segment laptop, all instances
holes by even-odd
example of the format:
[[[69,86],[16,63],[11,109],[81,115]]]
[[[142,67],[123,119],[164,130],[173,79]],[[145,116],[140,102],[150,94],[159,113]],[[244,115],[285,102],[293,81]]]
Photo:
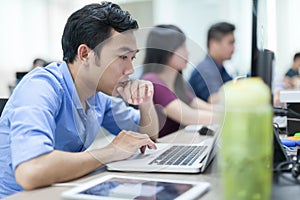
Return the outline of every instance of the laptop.
[[[216,127],[209,127],[214,131],[215,135],[211,137],[198,144],[184,144],[162,143],[156,143],[157,150],[153,150],[147,149],[144,154],[137,152],[132,156],[125,160],[113,162],[106,165],[108,171],[112,171],[135,172],[163,172],[186,173],[200,173],[204,172],[214,157],[216,153],[219,139],[219,129],[216,129]]]

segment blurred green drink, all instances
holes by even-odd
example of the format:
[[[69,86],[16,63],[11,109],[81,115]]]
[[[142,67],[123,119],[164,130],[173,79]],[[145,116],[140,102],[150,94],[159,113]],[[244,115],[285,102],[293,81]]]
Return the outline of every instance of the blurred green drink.
[[[267,200],[271,198],[272,175],[273,153],[272,138],[273,140],[272,129],[272,110],[270,104],[270,90],[260,78],[250,78],[233,82],[229,82],[224,85],[222,89],[222,102],[224,105],[222,133],[221,138],[222,146],[220,151],[221,157],[220,163],[223,188],[223,199],[230,200]]]

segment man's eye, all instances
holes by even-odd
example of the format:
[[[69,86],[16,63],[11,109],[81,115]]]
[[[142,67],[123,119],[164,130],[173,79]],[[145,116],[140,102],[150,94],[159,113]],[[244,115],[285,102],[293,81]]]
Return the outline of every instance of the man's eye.
[[[130,59],[133,60],[137,58],[134,56]]]
[[[120,57],[120,58],[124,60],[127,59],[127,56],[123,55],[118,57]]]

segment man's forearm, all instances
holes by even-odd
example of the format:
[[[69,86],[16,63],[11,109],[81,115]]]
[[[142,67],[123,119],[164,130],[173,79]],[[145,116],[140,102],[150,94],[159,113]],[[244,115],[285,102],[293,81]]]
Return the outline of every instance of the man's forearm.
[[[141,118],[140,121],[140,126],[139,130],[141,133],[148,134],[150,138],[155,142],[158,137],[159,128],[159,124],[157,114],[153,103],[151,102],[146,104],[140,105]]]
[[[208,99],[208,102],[212,104],[218,103],[220,99],[220,97],[219,93],[214,93],[210,95]]]
[[[99,149],[85,152],[77,152],[79,153],[65,152],[56,150],[20,164],[16,169],[15,174],[17,182],[21,185],[24,189],[29,190],[53,184],[54,183],[69,181],[80,177],[102,166],[105,162],[109,162],[108,157],[111,157],[111,152],[106,152],[106,149]],[[101,155],[101,157],[97,155]]]

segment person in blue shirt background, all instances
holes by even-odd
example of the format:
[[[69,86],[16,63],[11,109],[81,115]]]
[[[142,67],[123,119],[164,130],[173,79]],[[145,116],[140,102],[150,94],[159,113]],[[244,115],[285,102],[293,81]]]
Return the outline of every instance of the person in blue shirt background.
[[[134,72],[132,62],[138,50],[133,32],[138,26],[137,22],[132,18],[128,12],[122,10],[118,5],[108,2],[100,4],[90,4],[73,13],[66,23],[62,38],[63,57],[64,63],[52,63],[43,68],[37,68],[28,73],[16,87],[5,107],[0,120],[0,198],[24,189],[29,190],[49,185],[54,183],[68,181],[82,176],[110,162],[125,159],[140,149],[143,153],[146,147],[156,149],[155,142],[158,132],[157,116],[152,102],[153,92],[152,82],[139,80],[131,81],[127,77]],[[86,151],[95,138],[101,125],[116,136],[112,142],[105,147]],[[113,96],[119,95],[128,103],[139,106],[139,110],[127,107],[122,99]]]
[[[300,52],[299,52],[295,54],[293,58],[293,64],[291,68],[285,73],[285,76],[291,78],[299,76],[300,62]]]
[[[232,78],[227,72],[223,65],[223,62],[230,59],[234,51],[234,43],[235,41],[233,33],[235,29],[235,25],[225,22],[221,22],[213,25],[209,28],[207,36],[207,43],[208,53],[204,60],[198,64],[198,65],[192,72],[189,82],[194,91],[196,96],[208,102],[213,103],[217,102],[219,98],[218,96],[218,92],[221,86],[226,82],[232,80]]]

